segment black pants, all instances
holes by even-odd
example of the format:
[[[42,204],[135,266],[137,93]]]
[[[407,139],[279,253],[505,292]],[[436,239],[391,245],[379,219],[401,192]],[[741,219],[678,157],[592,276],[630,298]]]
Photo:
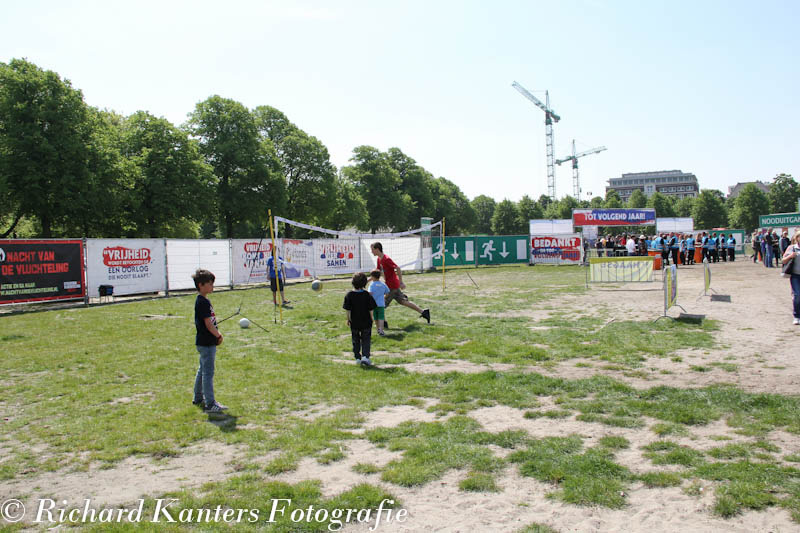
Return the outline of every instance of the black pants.
[[[679,253],[679,249],[677,248],[672,248],[671,250],[672,260],[674,265],[678,265],[679,263],[678,259]]]
[[[693,264],[695,263],[694,258],[695,250],[693,249],[687,249],[686,256],[686,264]]]
[[[729,261],[733,262],[734,260],[735,262],[735,248],[728,248],[728,251]]]
[[[661,254],[662,258],[662,261],[665,266],[668,265],[669,265],[669,254],[668,250],[662,250]]]
[[[371,335],[371,324],[370,327],[366,329],[359,329],[351,328],[351,332],[353,348],[355,359],[359,360],[363,357],[368,359],[370,357]]]
[[[719,261],[719,258],[718,253],[716,249],[710,249],[711,258],[713,261],[715,263]]]

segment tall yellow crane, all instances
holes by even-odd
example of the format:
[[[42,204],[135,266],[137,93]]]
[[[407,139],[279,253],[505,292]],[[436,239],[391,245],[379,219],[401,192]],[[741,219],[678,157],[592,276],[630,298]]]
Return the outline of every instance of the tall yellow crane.
[[[559,165],[568,161],[572,161],[573,175],[573,194],[576,200],[580,201],[581,188],[579,182],[578,159],[580,158],[607,150],[607,148],[603,146],[597,147],[578,153],[576,151],[575,139],[572,140],[572,155],[555,161],[555,163]]]
[[[560,116],[555,113],[550,107],[549,92],[545,90],[545,103],[543,103],[518,83],[515,80],[511,85],[525,97],[545,112],[546,136],[547,169],[548,185],[548,194],[552,200],[556,200],[555,183],[554,156],[554,142],[553,129],[552,125],[560,120]]]

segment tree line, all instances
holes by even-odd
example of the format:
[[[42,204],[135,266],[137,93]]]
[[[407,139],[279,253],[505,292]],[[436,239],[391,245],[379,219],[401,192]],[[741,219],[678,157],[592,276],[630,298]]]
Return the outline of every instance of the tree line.
[[[12,59],[8,64],[0,63],[0,237],[252,237],[264,233],[268,210],[287,218],[333,229],[355,228],[361,231],[405,231],[419,226],[420,217],[447,218],[447,234],[527,234],[530,218],[570,218],[573,207],[655,207],[659,216],[693,216],[697,227],[756,227],[760,213],[794,211],[800,191],[791,175],[778,175],[768,196],[751,184],[730,204],[719,191],[703,190],[698,197],[677,201],[657,193],[649,198],[637,190],[625,205],[614,191],[585,203],[568,197],[553,201],[543,194],[537,201],[527,196],[516,202],[505,200],[498,202],[483,194],[470,201],[455,183],[444,177],[436,177],[397,147],[383,152],[371,146],[354,147],[350,164],[338,169],[331,163],[327,148],[320,140],[302,130],[278,109],[265,105],[250,109],[234,100],[215,95],[198,103],[181,126],[142,110],[127,116],[87,105],[81,91],[52,71],[44,70],[24,59]]]

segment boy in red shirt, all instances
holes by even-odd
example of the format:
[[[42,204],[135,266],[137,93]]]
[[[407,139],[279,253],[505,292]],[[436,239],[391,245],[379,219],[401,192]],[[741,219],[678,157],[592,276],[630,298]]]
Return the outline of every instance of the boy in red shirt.
[[[383,253],[382,245],[380,242],[376,242],[371,245],[371,251],[377,258],[377,269],[383,272],[385,283],[391,291],[385,296],[386,307],[388,307],[393,299],[401,305],[411,308],[417,312],[430,323],[430,313],[429,309],[423,310],[408,299],[408,298],[401,290],[406,288],[402,280],[402,271],[388,256]]]

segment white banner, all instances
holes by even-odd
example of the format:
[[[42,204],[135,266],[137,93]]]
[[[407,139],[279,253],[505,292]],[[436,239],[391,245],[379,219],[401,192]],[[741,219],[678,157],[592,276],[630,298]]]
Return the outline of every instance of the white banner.
[[[99,285],[113,285],[113,295],[137,294],[162,291],[166,290],[165,267],[165,244],[163,239],[87,239],[87,264],[88,294],[92,297],[98,296]]]
[[[574,232],[572,219],[534,219],[529,221],[529,235],[542,235],[565,234],[570,234]]]
[[[693,218],[656,218],[656,229],[657,233],[668,233],[672,232],[681,233],[694,233]]]
[[[313,239],[313,246],[314,268],[316,276],[325,275],[333,275],[357,272],[361,270],[360,261],[361,250],[359,244],[360,240],[357,238],[342,238],[338,239]]]
[[[270,241],[266,239],[235,239],[231,241],[231,253],[233,269],[233,284],[238,285],[252,283],[263,283],[268,282],[267,263],[272,246]]]
[[[215,274],[215,286],[231,285],[230,264],[230,245],[228,240],[196,240],[168,239],[166,245],[168,257],[168,282],[170,290],[194,289],[194,283],[191,277],[198,268],[206,269]]]

